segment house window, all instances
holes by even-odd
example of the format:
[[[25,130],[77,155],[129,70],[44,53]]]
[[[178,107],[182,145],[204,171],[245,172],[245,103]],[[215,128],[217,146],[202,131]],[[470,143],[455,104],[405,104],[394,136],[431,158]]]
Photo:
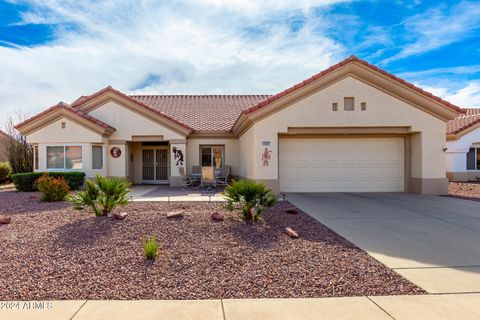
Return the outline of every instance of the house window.
[[[212,166],[218,169],[219,168],[224,164],[224,146],[201,146],[200,149],[200,155],[201,159],[200,160],[201,166]]]
[[[34,148],[34,169],[37,170],[39,169],[39,157],[38,150],[39,152],[38,145],[35,145]]]
[[[338,103],[332,103],[332,111],[338,111]]]
[[[345,97],[344,100],[344,110],[347,111],[353,111],[354,109],[354,98],[352,97]]]
[[[47,146],[47,169],[82,169],[82,146]]]
[[[93,147],[92,145],[92,169],[102,169],[103,167],[103,147],[94,145]]]
[[[480,170],[480,147],[473,147],[475,148],[470,148],[468,153],[467,154],[467,170]]]
[[[361,102],[361,111],[366,111],[366,107],[367,108],[366,102]]]

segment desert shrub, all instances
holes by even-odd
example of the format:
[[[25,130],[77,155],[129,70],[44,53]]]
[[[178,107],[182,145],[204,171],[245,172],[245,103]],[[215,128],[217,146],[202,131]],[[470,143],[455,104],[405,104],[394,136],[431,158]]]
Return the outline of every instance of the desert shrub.
[[[9,162],[0,162],[0,182],[2,182],[7,180],[10,178],[11,172],[12,171]]]
[[[47,174],[55,178],[63,177],[69,186],[70,190],[78,190],[83,186],[85,177],[85,172],[50,172],[46,173],[42,172],[29,172],[27,173],[22,173],[12,174],[11,178],[17,190],[23,192],[31,192],[38,191],[36,182],[42,175]]]
[[[117,205],[125,205],[129,203],[128,194],[130,191],[130,183],[124,179],[119,177],[107,178],[98,174],[94,180],[87,180],[86,190],[82,191],[76,191],[67,196],[66,200],[70,202],[74,207],[76,209],[82,209],[85,207],[90,207],[94,212],[96,216],[100,216],[109,215]]]
[[[226,208],[231,211],[236,210],[240,210],[242,218],[247,221],[257,221],[261,220],[261,215],[265,209],[272,206],[276,203],[277,199],[276,195],[269,189],[266,186],[263,182],[258,182],[247,180],[242,180],[238,181],[234,181],[226,187],[224,194],[226,201]]]
[[[157,242],[156,237],[157,236],[153,235],[152,236],[148,241],[145,239],[143,240],[144,248],[144,256],[149,260],[155,260],[157,255],[158,247],[159,244]]]
[[[55,177],[45,174],[38,179],[37,183],[37,187],[39,191],[43,193],[42,197],[42,201],[51,202],[59,201],[63,201],[68,193],[70,188],[66,181],[64,177]]]

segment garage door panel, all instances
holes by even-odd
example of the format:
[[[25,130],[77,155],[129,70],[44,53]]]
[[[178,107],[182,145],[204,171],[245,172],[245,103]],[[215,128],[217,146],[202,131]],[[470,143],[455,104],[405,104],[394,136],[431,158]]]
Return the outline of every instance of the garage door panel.
[[[390,192],[404,191],[404,138],[350,138],[328,139],[292,139],[288,138],[279,140],[279,174],[281,191],[288,192],[377,192],[381,191]]]

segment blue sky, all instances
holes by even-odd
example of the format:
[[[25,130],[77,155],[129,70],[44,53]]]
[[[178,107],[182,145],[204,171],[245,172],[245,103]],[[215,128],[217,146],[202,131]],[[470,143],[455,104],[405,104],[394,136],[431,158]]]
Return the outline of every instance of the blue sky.
[[[480,106],[480,1],[417,1],[279,0],[232,0],[114,1],[70,1],[66,0],[20,1],[0,1],[0,109],[4,115],[19,109],[26,114],[35,113],[60,101],[71,102],[79,96],[91,93],[110,85],[128,93],[143,94],[203,94],[275,93],[353,54],[424,88],[456,104],[466,107]]]

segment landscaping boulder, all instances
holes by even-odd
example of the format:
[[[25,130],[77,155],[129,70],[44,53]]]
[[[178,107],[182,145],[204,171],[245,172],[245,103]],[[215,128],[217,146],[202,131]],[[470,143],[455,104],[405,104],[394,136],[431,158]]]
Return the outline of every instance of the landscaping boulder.
[[[113,218],[117,220],[123,220],[127,217],[128,213],[124,212],[113,213]]]
[[[297,232],[291,228],[290,227],[286,227],[284,232],[290,237],[293,238],[298,238],[299,236]]]
[[[171,212],[167,213],[167,218],[175,218],[182,217],[183,215],[183,211],[173,211],[175,212]]]
[[[224,215],[221,213],[217,211],[216,211],[211,215],[211,219],[214,221],[223,221],[224,219]]]
[[[0,217],[0,224],[10,224],[12,219],[11,217]]]

